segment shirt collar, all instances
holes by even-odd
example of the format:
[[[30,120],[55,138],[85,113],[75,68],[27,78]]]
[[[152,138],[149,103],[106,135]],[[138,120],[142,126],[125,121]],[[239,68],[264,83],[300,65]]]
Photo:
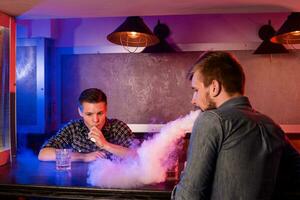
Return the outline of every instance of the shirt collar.
[[[252,107],[248,98],[249,97],[243,96],[239,96],[241,97],[235,97],[230,99],[225,102],[220,106],[219,107],[219,108],[236,107],[236,106],[243,107],[248,107],[252,108]]]

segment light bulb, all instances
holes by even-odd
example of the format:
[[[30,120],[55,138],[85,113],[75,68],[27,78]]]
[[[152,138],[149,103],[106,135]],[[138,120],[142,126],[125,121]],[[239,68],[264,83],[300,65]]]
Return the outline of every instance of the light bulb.
[[[292,35],[297,36],[299,36],[300,35],[300,31],[294,31],[293,30]]]
[[[139,33],[135,32],[131,32],[127,33],[128,37],[132,39],[135,39],[139,37]]]

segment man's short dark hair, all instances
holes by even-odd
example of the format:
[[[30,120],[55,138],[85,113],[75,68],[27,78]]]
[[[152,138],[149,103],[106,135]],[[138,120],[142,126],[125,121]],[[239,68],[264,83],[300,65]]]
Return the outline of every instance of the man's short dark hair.
[[[203,53],[197,61],[189,72],[189,79],[191,80],[195,72],[198,71],[202,74],[205,87],[209,86],[213,80],[217,80],[224,88],[226,92],[230,94],[237,93],[244,94],[245,80],[245,75],[242,67],[238,61],[228,52],[216,51],[210,51]]]
[[[104,102],[106,105],[107,103],[107,98],[104,92],[101,90],[97,88],[90,88],[81,92],[80,96],[79,97],[79,105],[81,106],[83,102],[91,103],[95,103]]]

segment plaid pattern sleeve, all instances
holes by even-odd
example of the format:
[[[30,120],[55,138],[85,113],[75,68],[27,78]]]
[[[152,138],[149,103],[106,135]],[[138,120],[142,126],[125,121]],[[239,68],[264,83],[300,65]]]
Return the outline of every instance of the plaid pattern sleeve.
[[[52,136],[48,141],[46,141],[42,148],[48,147],[59,148],[71,148],[75,152],[88,153],[90,152],[101,151],[105,152],[107,158],[109,158],[113,155],[105,150],[104,150],[99,147],[93,142],[88,138],[88,134],[89,130],[84,123],[85,122],[81,119],[71,121],[58,131],[56,135]],[[129,127],[123,122],[119,120],[115,119],[106,119],[105,124],[101,131],[108,142],[126,147],[129,147],[133,145],[135,141],[134,135]]]
[[[103,133],[105,135],[107,135],[107,140],[112,143],[126,147],[129,147],[134,144],[133,143],[135,138],[134,135],[131,130],[127,125],[127,124],[119,120],[115,119],[109,119],[108,122],[111,125],[107,127],[111,130],[107,130],[103,131],[108,133],[107,134]]]
[[[73,133],[75,133],[79,122],[75,121],[71,121],[67,124],[57,132],[57,134],[53,136],[47,141],[43,144],[42,148],[48,147],[59,148],[71,148],[71,145]]]

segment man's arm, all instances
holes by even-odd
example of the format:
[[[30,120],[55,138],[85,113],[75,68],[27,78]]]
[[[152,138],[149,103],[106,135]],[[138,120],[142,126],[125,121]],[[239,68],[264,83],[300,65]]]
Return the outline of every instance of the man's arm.
[[[214,113],[210,112],[204,112],[198,116],[194,124],[189,146],[187,164],[182,177],[179,183],[176,187],[175,198],[176,200],[180,200],[184,199],[189,200],[209,199],[212,186],[213,176],[214,176],[216,163],[222,135],[222,130],[220,122],[218,118]]]
[[[130,157],[135,157],[137,154],[135,149],[131,149],[126,147],[123,147],[123,146],[110,143],[107,142],[103,147],[106,151],[111,152],[113,154],[123,158]]]
[[[58,149],[69,148],[71,140],[72,140],[72,131],[74,131],[75,127],[74,123],[76,122],[71,121],[63,127],[54,135],[48,140],[44,143],[39,153],[38,158],[39,160],[44,161],[54,161],[56,156],[55,155],[55,151],[56,147]]]
[[[105,158],[106,156],[104,152],[99,151],[95,151],[95,152],[88,153],[84,153],[72,152],[71,155],[71,160],[74,161],[79,161],[88,162],[93,161],[99,158]],[[55,161],[56,157],[55,148],[51,147],[44,147],[46,148],[42,148],[39,153],[38,158],[41,161]]]
[[[51,137],[43,146],[39,153],[38,158],[39,160],[44,161],[55,161],[56,157],[56,153],[55,152],[56,148],[60,149],[65,148],[70,148],[71,146],[72,139],[72,135],[76,129],[76,121],[71,121],[57,132],[57,134]],[[71,155],[71,160],[74,161],[81,161],[88,162],[96,160],[98,158],[106,158],[106,156],[104,152],[100,151],[96,151],[94,152],[88,153],[84,153],[72,152]]]
[[[41,161],[54,161],[56,158],[55,152],[55,148],[51,147],[44,147],[46,148],[42,148],[39,153],[38,155],[38,159]]]

